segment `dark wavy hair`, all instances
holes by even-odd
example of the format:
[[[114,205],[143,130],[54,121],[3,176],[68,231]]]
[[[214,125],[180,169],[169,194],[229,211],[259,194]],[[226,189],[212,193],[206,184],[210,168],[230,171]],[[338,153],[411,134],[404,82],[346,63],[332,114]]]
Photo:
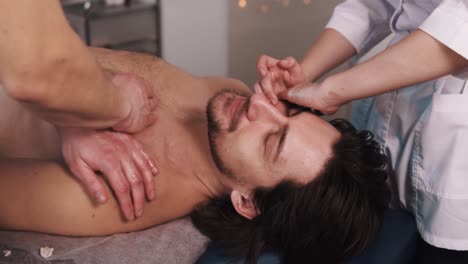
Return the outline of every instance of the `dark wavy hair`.
[[[195,210],[191,215],[193,224],[223,250],[226,255],[234,260],[245,259],[245,263],[256,263],[260,254],[266,250],[273,250],[281,254],[283,263],[337,263],[347,259],[363,250],[369,242],[373,240],[383,221],[383,213],[390,200],[390,193],[386,183],[387,173],[387,158],[379,144],[373,138],[373,134],[368,131],[357,131],[350,123],[343,119],[337,119],[329,122],[341,132],[341,138],[333,145],[333,154],[318,177],[313,181],[305,185],[301,185],[288,181],[283,182],[271,189],[259,188],[254,191],[254,204],[261,213],[250,221],[237,213],[231,202],[229,194],[215,198]]]

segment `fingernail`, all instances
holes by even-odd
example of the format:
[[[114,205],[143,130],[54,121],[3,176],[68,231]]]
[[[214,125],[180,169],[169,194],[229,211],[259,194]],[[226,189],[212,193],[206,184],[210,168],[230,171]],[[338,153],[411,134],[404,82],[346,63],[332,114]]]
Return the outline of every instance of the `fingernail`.
[[[131,214],[129,218],[128,217],[129,221],[133,221],[135,218],[134,214]]]
[[[143,214],[143,209],[141,209],[136,212],[136,217],[138,217],[138,218],[142,216]]]
[[[146,158],[149,163],[150,164],[153,175],[156,176],[158,172],[158,171],[155,166],[154,164],[149,158],[144,151],[140,150],[140,153]]]
[[[274,105],[278,103],[278,99],[276,98],[271,98],[272,105],[273,103]]]
[[[107,200],[106,199],[105,195],[99,192],[96,193],[96,197],[98,201],[98,202],[103,203]]]
[[[150,191],[148,195],[150,200],[154,200],[155,199],[155,195],[154,191]]]
[[[155,177],[158,173],[158,170],[156,168],[156,166],[155,168],[152,164],[151,166],[152,168],[152,172]]]

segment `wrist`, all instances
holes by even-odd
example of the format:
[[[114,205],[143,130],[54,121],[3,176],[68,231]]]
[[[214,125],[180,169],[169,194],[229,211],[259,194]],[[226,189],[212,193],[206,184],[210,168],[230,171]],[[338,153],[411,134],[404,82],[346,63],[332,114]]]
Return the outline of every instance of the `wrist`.
[[[118,85],[115,80],[116,78],[118,79],[120,74],[114,72],[108,71],[104,71],[104,79],[110,87],[111,94],[114,98],[114,104],[112,104],[116,106],[116,116],[114,120],[110,126],[111,127],[123,122],[128,119],[131,113],[132,108],[130,103],[129,103],[127,91],[123,85]]]
[[[332,106],[341,106],[351,101],[346,94],[345,84],[343,79],[340,74],[335,74],[325,78],[322,82],[320,86],[320,93],[323,100],[327,105]]]
[[[305,80],[306,83],[314,82],[318,77],[313,70],[308,67],[308,65],[305,60],[300,63],[300,66],[302,70]]]

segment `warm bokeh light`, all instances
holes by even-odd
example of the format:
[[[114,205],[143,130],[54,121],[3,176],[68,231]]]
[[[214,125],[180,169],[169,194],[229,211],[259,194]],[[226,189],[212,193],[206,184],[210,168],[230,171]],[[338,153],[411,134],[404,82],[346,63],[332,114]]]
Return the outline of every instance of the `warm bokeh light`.
[[[307,5],[311,4],[312,1],[310,0],[305,0],[303,1],[305,5]]]
[[[265,14],[269,12],[269,5],[267,4],[262,4],[260,7],[260,11]]]
[[[247,5],[247,0],[239,0],[239,7],[241,8],[245,8]]]

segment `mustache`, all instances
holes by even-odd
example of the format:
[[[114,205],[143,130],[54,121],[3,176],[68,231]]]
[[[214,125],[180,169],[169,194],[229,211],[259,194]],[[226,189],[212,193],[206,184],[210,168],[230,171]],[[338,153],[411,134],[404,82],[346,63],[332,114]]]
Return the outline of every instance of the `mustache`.
[[[241,117],[246,114],[247,110],[249,109],[250,103],[251,102],[250,97],[247,97],[245,101],[241,103],[241,106],[239,106],[233,117],[232,121],[229,127],[228,132],[232,132],[236,130],[240,122]]]

